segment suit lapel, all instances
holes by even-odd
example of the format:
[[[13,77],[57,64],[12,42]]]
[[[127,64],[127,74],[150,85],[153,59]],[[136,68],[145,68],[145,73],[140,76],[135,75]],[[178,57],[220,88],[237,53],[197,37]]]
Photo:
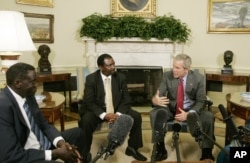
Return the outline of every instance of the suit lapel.
[[[171,95],[172,93],[174,98],[175,96],[177,100],[177,96],[178,82],[179,80],[173,77],[173,74],[172,76],[172,80],[171,81],[173,93],[172,91]]]
[[[111,83],[112,89],[112,97],[114,108],[115,109],[116,108],[116,104],[117,98],[119,95],[118,93],[120,92],[116,89],[119,88],[119,81],[116,80],[118,80],[117,75],[112,75]]]
[[[97,90],[101,92],[97,92],[95,93],[101,96],[97,98],[100,99],[102,99],[103,103],[105,103],[105,92],[104,83],[101,76],[100,71],[98,71],[97,76],[97,88],[96,92]]]
[[[190,70],[188,73],[186,84],[185,92],[191,92],[191,91],[193,87],[194,76],[191,72]]]
[[[4,90],[6,94],[11,100],[14,106],[14,108],[19,108],[15,110],[17,113],[18,117],[23,124],[24,125],[28,127],[23,116],[22,115],[21,111],[20,110],[19,106],[16,100],[8,88],[6,87]]]

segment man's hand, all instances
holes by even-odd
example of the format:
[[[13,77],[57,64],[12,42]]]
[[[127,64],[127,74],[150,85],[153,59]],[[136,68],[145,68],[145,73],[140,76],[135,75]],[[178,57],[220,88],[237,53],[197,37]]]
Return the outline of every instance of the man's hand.
[[[105,117],[103,118],[109,123],[114,123],[117,119],[119,116],[119,115],[112,113],[107,113]]]
[[[188,112],[185,112],[183,109],[179,108],[178,108],[180,112],[180,114],[176,114],[175,116],[175,120],[179,121],[180,122],[184,121],[188,118],[187,117]]]
[[[165,96],[160,97],[159,94],[160,94],[158,89],[156,93],[154,97],[153,95],[152,102],[153,104],[158,106],[167,107],[167,106],[169,103],[169,99]]]
[[[64,160],[65,162],[80,163],[81,163],[82,159],[82,157],[78,151],[77,152],[77,147],[73,145],[71,145],[68,143],[63,141],[59,141],[57,145],[59,147],[56,149],[52,150],[52,158],[56,159],[58,158]]]

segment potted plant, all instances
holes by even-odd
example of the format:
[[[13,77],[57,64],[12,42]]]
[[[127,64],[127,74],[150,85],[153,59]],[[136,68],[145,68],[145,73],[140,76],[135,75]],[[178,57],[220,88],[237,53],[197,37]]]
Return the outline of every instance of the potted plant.
[[[82,19],[83,24],[80,30],[80,36],[82,37],[86,36],[97,40],[97,41],[102,42],[109,39],[113,37],[122,38],[127,37],[131,38],[134,37],[138,37],[145,41],[149,40],[153,38],[160,40],[168,39],[173,41],[186,43],[188,41],[191,31],[186,24],[182,22],[178,19],[171,15],[167,16],[166,15],[162,16],[158,16],[152,19],[146,19],[141,17],[131,16],[125,16],[117,18],[114,18],[110,15],[103,15],[95,13]]]

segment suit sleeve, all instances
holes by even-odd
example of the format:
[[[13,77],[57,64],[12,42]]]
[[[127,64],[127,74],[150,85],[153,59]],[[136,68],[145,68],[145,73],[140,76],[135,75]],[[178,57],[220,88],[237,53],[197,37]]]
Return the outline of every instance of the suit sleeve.
[[[43,150],[31,149],[25,150],[24,148],[29,132],[28,128],[20,120],[20,116],[18,112],[14,106],[11,102],[5,99],[5,100],[0,99],[1,103],[0,110],[0,162],[33,162],[39,160],[44,160],[45,158],[45,153]],[[24,123],[24,118],[23,121]]]
[[[47,119],[45,119],[45,118],[42,114],[39,108],[38,104],[37,104],[34,96],[32,96],[30,100],[32,109],[34,110],[35,114],[34,113],[35,117],[35,120],[39,127],[47,137],[50,140],[51,144],[52,144],[55,138],[61,136],[60,132],[52,125],[48,123]]]
[[[192,98],[195,102],[191,109],[196,111],[198,113],[205,108],[205,102],[206,98],[205,89],[205,84],[204,80],[205,80],[204,76],[199,74],[199,75],[194,76],[196,77],[194,78],[197,79],[197,82],[195,86],[196,86],[196,90],[195,88],[193,93],[192,91],[190,95],[191,96],[191,100]]]
[[[105,96],[104,89],[102,81],[99,81],[95,74],[92,74],[88,76],[87,75],[86,79],[84,91],[84,96],[82,105],[80,111],[80,115],[84,113],[85,109],[94,113],[97,117],[104,112],[103,107],[105,106],[104,99]]]
[[[115,105],[116,104],[118,104],[116,111],[117,112],[123,113],[127,113],[130,108],[131,110],[131,98],[128,91],[127,83],[126,78],[123,74],[119,74],[119,78],[118,83],[120,85],[116,93]]]

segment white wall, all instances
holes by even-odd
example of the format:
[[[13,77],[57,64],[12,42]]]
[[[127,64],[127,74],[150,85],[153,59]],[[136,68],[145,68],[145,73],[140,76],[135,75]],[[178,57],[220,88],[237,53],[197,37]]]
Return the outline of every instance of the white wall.
[[[157,0],[157,15],[160,16],[170,13],[188,25],[192,31],[192,36],[190,41],[184,47],[184,52],[190,55],[193,59],[193,67],[204,67],[208,70],[218,70],[224,65],[223,54],[227,49],[233,51],[235,55],[232,65],[235,72],[250,72],[249,60],[250,60],[250,34],[207,34],[207,20],[208,16],[207,12],[208,8],[208,0]],[[81,19],[94,13],[95,12],[103,14],[111,14],[111,0],[54,0],[54,8],[36,6],[16,4],[16,0],[0,0],[0,10],[13,10],[32,13],[45,14],[53,14],[55,19],[54,26],[54,35],[55,41],[51,44],[47,44],[50,46],[51,50],[49,57],[53,70],[58,69],[75,69],[72,67],[79,67],[86,66],[85,49],[84,43],[79,36],[79,31],[82,24]],[[37,52],[23,54],[20,58],[20,61],[29,63],[37,67],[39,56]],[[79,87],[80,94],[82,94],[83,84],[80,80]],[[226,97],[220,94],[216,97]],[[37,47],[42,44],[36,44]],[[76,69],[81,71],[81,68]]]
[[[215,68],[220,69],[224,64],[222,56],[225,50],[232,50],[235,54],[233,64],[233,68],[239,70],[249,70],[250,48],[249,42],[250,36],[249,34],[209,34],[206,32],[207,26],[207,17],[208,19],[207,10],[208,4],[207,0],[191,0],[187,1],[179,0],[157,0],[157,15],[162,15],[170,13],[174,15],[175,17],[188,24],[192,31],[192,35],[191,40],[188,44],[184,46],[184,52],[190,55],[193,59],[193,66],[198,67],[202,66],[213,69]],[[110,4],[111,0],[55,0],[54,4],[54,8],[35,6],[16,4],[16,0],[0,0],[0,10],[14,10],[33,13],[48,14],[53,14],[55,18],[54,29],[55,42],[52,44],[48,44],[52,51],[49,57],[51,64],[55,67],[85,66],[84,49],[85,47],[83,41],[79,38],[79,34],[78,32],[81,26],[81,19],[95,12],[106,14],[110,14],[111,12]],[[30,63],[36,66],[39,58],[37,53],[33,51],[32,55],[21,55],[20,60]],[[42,44],[36,44],[37,47]]]

